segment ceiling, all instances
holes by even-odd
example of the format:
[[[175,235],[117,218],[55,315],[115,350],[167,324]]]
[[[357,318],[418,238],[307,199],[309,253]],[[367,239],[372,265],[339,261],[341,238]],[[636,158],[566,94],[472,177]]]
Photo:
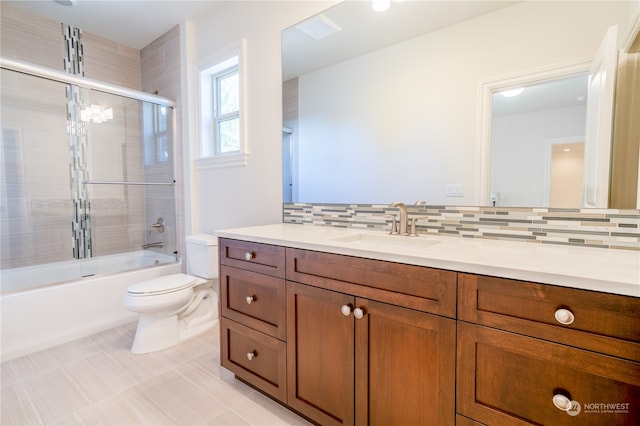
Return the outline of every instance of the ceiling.
[[[321,17],[337,25],[341,29],[320,40],[315,40],[292,27],[283,32],[283,81],[312,71],[420,36],[511,6],[520,2],[503,0],[491,1],[464,0],[450,1],[402,1],[394,0],[387,12],[373,12],[370,1],[345,1],[304,22]]]
[[[59,4],[53,0],[21,0],[13,1],[1,0],[6,3],[12,4],[36,14],[80,28],[85,31],[130,47],[141,49],[185,19],[193,18],[210,13],[218,6],[219,1],[209,0],[192,1],[188,0],[173,1],[161,0],[112,0],[108,1],[100,0],[78,0],[74,6],[66,6]]]

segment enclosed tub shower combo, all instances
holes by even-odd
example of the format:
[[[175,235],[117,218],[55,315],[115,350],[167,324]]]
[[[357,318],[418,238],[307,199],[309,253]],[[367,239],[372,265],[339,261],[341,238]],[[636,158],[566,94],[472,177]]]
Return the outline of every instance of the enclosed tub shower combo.
[[[123,299],[128,287],[138,282],[182,271],[177,241],[174,158],[174,102],[164,98],[2,58],[1,91],[2,134],[0,156],[1,174],[1,262],[2,356],[6,359],[135,319],[135,314],[125,308]]]

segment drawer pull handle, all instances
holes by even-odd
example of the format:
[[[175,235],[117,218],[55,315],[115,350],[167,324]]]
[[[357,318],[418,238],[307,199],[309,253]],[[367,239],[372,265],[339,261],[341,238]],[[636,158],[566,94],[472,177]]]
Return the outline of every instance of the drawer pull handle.
[[[564,325],[568,325],[573,323],[575,319],[574,315],[570,310],[561,308],[556,310],[554,315],[557,322]]]
[[[246,252],[245,254],[245,258],[247,261],[251,261],[255,256],[256,255],[252,252]]]
[[[247,353],[247,358],[250,362],[251,361],[256,357],[257,357],[257,353],[256,351],[252,351]]]
[[[572,402],[569,398],[564,395],[560,394],[555,394],[552,399],[554,406],[560,410],[566,412],[570,411],[572,408]]]
[[[252,304],[255,300],[256,302],[256,297],[252,295],[251,296],[247,296],[246,299],[246,303],[248,304]]]
[[[360,319],[363,318],[364,314],[364,310],[360,308],[355,308],[353,312],[356,319]]]
[[[351,312],[352,308],[352,306],[350,305],[344,305],[341,307],[341,311],[344,316],[349,316]]]

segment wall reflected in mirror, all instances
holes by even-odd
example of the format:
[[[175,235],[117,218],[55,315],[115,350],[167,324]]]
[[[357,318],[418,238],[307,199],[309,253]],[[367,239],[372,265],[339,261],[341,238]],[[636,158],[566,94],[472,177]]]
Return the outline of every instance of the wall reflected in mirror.
[[[638,5],[635,1],[609,2],[436,2],[396,2],[386,13],[373,15],[367,2],[343,2],[320,14],[337,25],[340,30],[320,40],[312,40],[293,27],[283,31],[283,126],[292,130],[289,169],[282,174],[290,179],[283,187],[293,202],[330,203],[390,203],[396,201],[411,203],[423,199],[433,205],[491,205],[490,192],[497,193],[497,205],[547,206],[550,188],[544,182],[545,167],[551,167],[546,159],[546,146],[557,144],[558,140],[584,137],[584,121],[573,130],[544,136],[543,148],[536,152],[535,172],[526,169],[534,164],[531,156],[495,154],[508,160],[508,167],[518,171],[519,191],[503,186],[518,181],[506,170],[507,180],[488,190],[490,174],[487,170],[486,182],[481,181],[480,164],[482,160],[478,125],[481,109],[479,82],[489,79],[595,56],[603,36],[611,25],[617,25],[621,35],[627,34],[631,17],[637,13]],[[408,27],[413,16],[427,32],[397,40],[388,21],[396,16]],[[376,37],[395,41],[378,49],[373,49],[344,56],[348,47]],[[459,16],[464,11],[463,19],[443,26],[436,25],[438,16]],[[468,11],[479,4],[486,8],[471,17]],[[524,182],[525,174],[538,177],[536,183]],[[330,52],[342,54],[341,58],[328,58]],[[368,29],[368,35],[357,35],[360,29]],[[371,36],[376,28],[385,28]],[[328,62],[315,64],[321,58]]]
[[[532,206],[568,208],[582,205],[587,97],[587,72],[493,93],[491,110],[490,204],[494,206]]]

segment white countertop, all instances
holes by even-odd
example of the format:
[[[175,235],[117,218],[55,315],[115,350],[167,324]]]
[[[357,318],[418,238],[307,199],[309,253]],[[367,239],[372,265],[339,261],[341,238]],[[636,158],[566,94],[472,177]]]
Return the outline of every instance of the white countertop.
[[[426,235],[417,237],[391,236],[383,232],[365,230],[289,224],[270,225],[220,230],[215,235],[222,237],[333,253],[457,271],[508,278],[602,292],[640,297],[640,253],[636,251],[507,241]]]

